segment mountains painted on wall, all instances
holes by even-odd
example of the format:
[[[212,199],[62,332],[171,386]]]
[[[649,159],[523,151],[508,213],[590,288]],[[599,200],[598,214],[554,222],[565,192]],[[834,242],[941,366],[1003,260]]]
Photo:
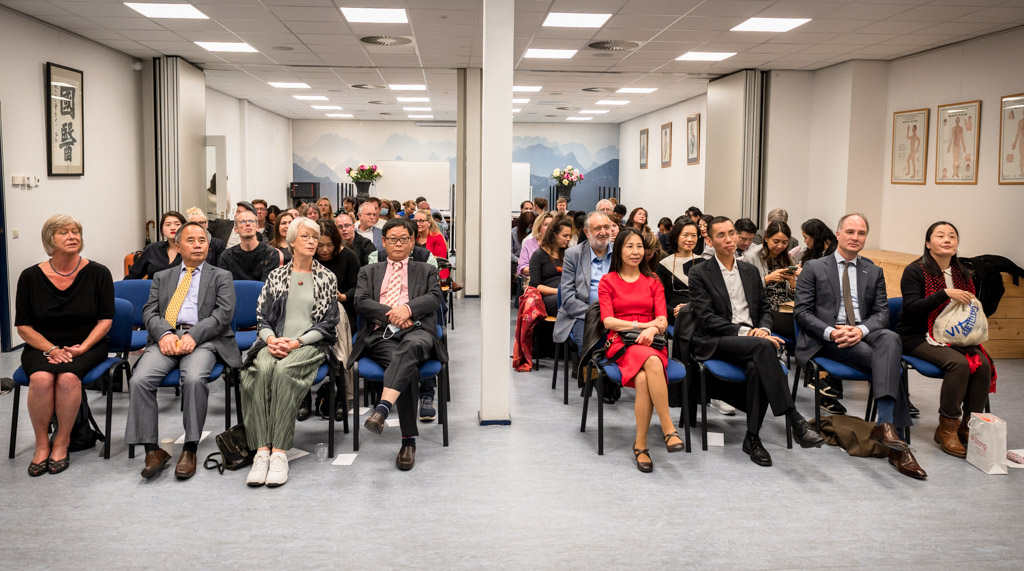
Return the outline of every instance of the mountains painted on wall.
[[[420,141],[407,135],[392,132],[383,143],[374,147],[370,147],[360,142],[331,132],[320,136],[311,146],[293,154],[294,165],[314,177],[329,179],[334,182],[348,182],[349,178],[345,173],[345,167],[354,167],[364,161],[389,160],[432,161],[443,160],[454,161],[456,150],[454,141],[442,140]]]

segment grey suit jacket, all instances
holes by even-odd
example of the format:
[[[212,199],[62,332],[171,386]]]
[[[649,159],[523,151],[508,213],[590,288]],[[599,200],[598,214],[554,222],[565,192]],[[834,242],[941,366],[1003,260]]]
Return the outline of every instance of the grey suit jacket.
[[[598,300],[590,300],[591,265],[589,257],[591,250],[590,245],[586,242],[565,250],[563,261],[563,269],[559,288],[561,293],[561,304],[558,310],[553,331],[553,339],[557,342],[562,342],[566,340],[575,322],[584,319],[587,310],[591,302]]]
[[[805,263],[797,282],[795,298],[794,318],[801,330],[796,345],[796,356],[798,364],[803,365],[825,345],[824,335],[825,329],[836,325],[842,299],[840,274],[833,254]],[[883,271],[867,258],[859,257],[857,263],[857,295],[861,324],[867,327],[869,332],[886,328],[889,322],[888,303]]]
[[[409,307],[412,312],[413,321],[419,321],[423,330],[427,331],[433,340],[435,353],[438,360],[444,362],[448,360],[447,350],[436,333],[437,323],[436,314],[443,300],[439,283],[437,269],[425,263],[410,260],[408,269]],[[389,323],[387,313],[391,308],[379,302],[384,278],[387,268],[386,262],[379,262],[362,267],[359,272],[354,302],[355,311],[363,319],[347,365],[350,366],[362,356],[369,336],[378,325],[385,326]]]
[[[235,290],[230,273],[209,263],[204,263],[200,277],[198,304],[198,321],[188,332],[198,345],[209,341],[221,360],[231,368],[241,368],[241,355],[231,326],[235,305]],[[175,266],[156,273],[152,282],[149,298],[143,309],[143,321],[149,334],[149,344],[155,344],[164,333],[175,328],[163,318],[177,285],[182,266]]]
[[[371,228],[372,236],[372,241],[375,250],[379,250],[383,249],[383,240],[382,229],[376,226]],[[359,224],[357,220],[356,225],[356,232],[358,236]]]
[[[718,261],[713,259],[692,268],[689,275],[690,307],[697,320],[697,328],[691,340],[691,352],[696,359],[703,360],[710,359],[717,348],[719,338],[726,336],[737,336],[741,326],[733,323],[732,304]],[[758,270],[751,264],[736,259],[735,264],[738,269],[753,327],[771,330],[773,322],[772,314],[765,309],[768,305]]]

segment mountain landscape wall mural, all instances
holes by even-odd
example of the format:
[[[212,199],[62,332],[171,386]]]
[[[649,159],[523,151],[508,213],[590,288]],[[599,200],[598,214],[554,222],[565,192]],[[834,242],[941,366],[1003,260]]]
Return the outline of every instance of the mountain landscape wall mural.
[[[379,122],[293,121],[293,182],[321,182],[322,193],[332,197],[337,184],[351,182],[345,172],[346,166],[356,166],[361,162],[382,160],[445,161],[449,163],[450,183],[454,184],[456,174],[456,128],[419,127],[410,122]],[[569,125],[542,123],[528,123],[513,125],[513,162],[529,162],[534,196],[548,197],[552,170],[570,165],[582,171],[587,179],[574,188],[569,209],[592,210],[598,201],[598,186],[618,186],[619,176],[618,125]]]

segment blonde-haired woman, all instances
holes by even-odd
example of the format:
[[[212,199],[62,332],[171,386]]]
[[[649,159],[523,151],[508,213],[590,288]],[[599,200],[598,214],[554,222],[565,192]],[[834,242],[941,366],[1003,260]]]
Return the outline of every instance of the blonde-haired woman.
[[[83,377],[107,357],[107,335],[114,316],[114,291],[110,271],[102,265],[82,257],[83,241],[82,225],[71,216],[58,214],[50,217],[42,227],[42,242],[49,259],[24,270],[17,281],[15,326],[26,345],[21,356],[22,367],[29,380],[27,403],[35,437],[35,453],[28,469],[29,476],[60,473],[68,468],[70,436],[81,401]],[[51,445],[48,433],[49,422],[55,413],[58,421],[58,430]]]
[[[325,197],[321,197],[316,201],[316,205],[318,212],[320,220],[329,220],[333,219],[333,207],[329,198]]]
[[[448,249],[444,236],[429,210],[422,209],[415,212],[414,219],[417,228],[416,239],[416,244],[427,249],[437,258],[448,259]],[[442,281],[449,277],[450,269],[441,269],[439,272],[439,277]]]
[[[531,256],[540,246],[540,241],[557,214],[553,212],[545,212],[538,216],[534,222],[531,235],[522,242],[517,270],[519,275],[525,276],[529,276],[529,261]]]

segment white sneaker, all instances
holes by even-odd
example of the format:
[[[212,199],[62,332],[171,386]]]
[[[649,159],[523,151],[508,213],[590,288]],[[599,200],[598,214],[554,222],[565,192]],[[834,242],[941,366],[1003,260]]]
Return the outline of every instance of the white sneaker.
[[[727,403],[720,400],[712,399],[710,401],[711,406],[721,414],[727,416],[731,416],[735,414],[736,409]]]
[[[246,479],[246,485],[253,487],[261,486],[266,483],[270,459],[270,451],[257,451],[251,468]]]
[[[269,470],[266,475],[266,485],[269,487],[275,487],[280,486],[286,483],[288,478],[288,462],[286,454],[282,452],[275,452],[270,457],[269,466]]]

